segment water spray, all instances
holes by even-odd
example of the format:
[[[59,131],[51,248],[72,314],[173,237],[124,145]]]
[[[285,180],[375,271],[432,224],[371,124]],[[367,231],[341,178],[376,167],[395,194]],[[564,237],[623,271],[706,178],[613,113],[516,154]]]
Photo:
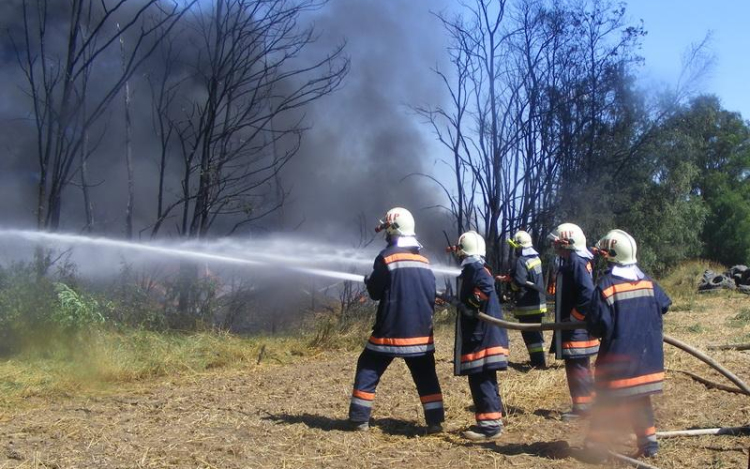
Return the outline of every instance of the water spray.
[[[64,244],[82,244],[152,253],[167,256],[234,264],[260,266],[270,265],[268,261],[196,251],[178,248],[165,247],[156,245],[123,241],[100,237],[92,237],[66,234],[39,232],[27,230],[0,229],[0,237],[20,238],[30,242],[40,243],[42,242]],[[283,269],[307,274],[357,282],[363,282],[365,276],[332,270],[286,265],[282,265]]]
[[[182,243],[177,247],[170,247],[157,244],[139,243],[103,237],[96,237],[59,233],[40,232],[31,230],[9,229],[0,229],[0,238],[19,238],[32,243],[38,243],[93,246],[212,262],[253,266],[264,266],[273,265],[289,271],[346,281],[362,283],[364,279],[363,275],[335,270],[319,268],[321,264],[340,263],[368,268],[372,265],[373,253],[366,254],[354,249],[343,249],[330,246],[313,245],[308,243],[295,242],[294,245],[306,254],[297,256],[273,253],[266,249],[254,249],[234,240],[221,239],[210,244],[191,242]],[[434,264],[431,269],[437,274],[457,276],[461,273],[458,269]]]

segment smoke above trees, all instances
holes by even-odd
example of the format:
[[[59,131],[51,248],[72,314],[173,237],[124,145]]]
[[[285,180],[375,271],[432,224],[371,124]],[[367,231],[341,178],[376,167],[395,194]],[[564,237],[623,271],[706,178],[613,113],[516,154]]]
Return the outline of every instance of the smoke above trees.
[[[207,237],[261,230],[294,230],[358,237],[360,219],[374,220],[393,205],[404,205],[417,212],[440,203],[433,187],[416,175],[434,160],[425,130],[414,118],[408,106],[417,100],[435,102],[443,91],[418,79],[442,54],[440,33],[425,5],[410,2],[278,1],[221,0],[214,2],[141,1],[135,2],[18,2],[3,3],[3,19],[14,19],[2,44],[3,82],[13,84],[2,90],[2,187],[3,224],[114,235],[132,232],[136,238],[168,236]],[[130,91],[131,128],[126,127],[123,95],[126,84]],[[126,165],[126,135],[131,134],[132,177]],[[128,228],[126,201],[132,194],[132,228]]]

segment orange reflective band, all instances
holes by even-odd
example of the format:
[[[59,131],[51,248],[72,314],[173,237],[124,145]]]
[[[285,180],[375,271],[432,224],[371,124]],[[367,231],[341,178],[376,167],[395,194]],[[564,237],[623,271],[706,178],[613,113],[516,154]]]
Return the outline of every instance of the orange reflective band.
[[[433,394],[424,396],[420,396],[420,401],[423,403],[435,402],[442,401],[443,398],[441,393],[437,393],[439,394]]]
[[[652,436],[656,434],[656,427],[652,426],[642,430],[642,432],[639,432],[639,436]]]
[[[492,347],[490,348],[484,349],[474,353],[462,355],[460,360],[463,362],[471,361],[483,358],[487,356],[494,355],[508,355],[508,349],[501,347]]]
[[[594,347],[599,345],[599,340],[595,339],[596,340],[582,341],[577,341],[565,342],[561,345],[564,349],[577,348],[585,348]]]
[[[582,404],[591,403],[593,400],[593,396],[572,396],[572,400],[574,404]]]
[[[429,264],[429,260],[425,257],[420,255],[407,253],[398,253],[384,258],[385,263],[388,264],[395,262],[402,261],[414,261]]]
[[[375,394],[376,393],[371,393],[358,390],[355,389],[353,392],[353,396],[361,399],[368,400],[374,400]]]
[[[584,320],[585,318],[586,317],[577,310],[578,309],[573,308],[571,312],[571,314],[575,319],[580,320]]]
[[[602,295],[605,299],[610,297],[616,293],[620,293],[637,290],[644,289],[653,289],[653,282],[645,280],[640,281],[636,282],[625,283],[613,285],[602,291]]]
[[[612,388],[621,388],[634,386],[662,381],[664,380],[664,372],[658,372],[660,373],[655,373],[627,379],[615,380],[605,383],[607,387]]]
[[[411,345],[424,345],[433,343],[433,336],[424,337],[406,338],[379,338],[371,336],[368,342],[378,345],[408,346]]]
[[[502,413],[498,412],[493,412],[491,413],[479,413],[475,414],[476,421],[477,420],[498,420],[502,419]]]

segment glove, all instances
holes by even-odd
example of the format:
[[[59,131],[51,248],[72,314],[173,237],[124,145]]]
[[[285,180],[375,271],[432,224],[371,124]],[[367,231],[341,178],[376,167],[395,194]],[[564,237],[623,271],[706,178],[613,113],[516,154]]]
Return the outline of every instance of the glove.
[[[468,317],[473,318],[477,317],[478,311],[465,305],[464,303],[458,303],[456,306],[457,310],[463,315]]]
[[[370,275],[365,275],[363,280],[365,285],[367,285],[368,284],[370,279]]]

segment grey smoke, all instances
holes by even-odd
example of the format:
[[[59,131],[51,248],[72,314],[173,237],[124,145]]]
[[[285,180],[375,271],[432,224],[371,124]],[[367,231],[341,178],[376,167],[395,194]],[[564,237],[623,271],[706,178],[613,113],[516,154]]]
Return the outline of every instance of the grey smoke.
[[[283,211],[261,223],[266,230],[292,230],[348,245],[357,241],[359,230],[358,216],[363,215],[368,231],[388,208],[401,204],[414,212],[419,235],[427,246],[442,245],[442,228],[454,234],[444,211],[433,207],[444,202],[440,188],[416,173],[434,174],[441,147],[408,106],[441,103],[445,97],[442,85],[430,69],[444,61],[445,39],[439,21],[430,13],[448,7],[449,1],[371,0],[334,0],[310,17],[321,36],[309,52],[320,55],[346,39],[346,52],[351,60],[351,71],[342,89],[305,109],[305,123],[312,128],[305,135],[300,152],[282,173],[282,185],[291,193]],[[36,162],[28,99],[21,90],[24,83],[6,36],[2,38],[0,81],[6,84],[0,92],[0,224],[27,227],[34,226]],[[122,106],[119,98],[96,130],[103,135],[89,169],[94,186],[99,234],[121,235],[126,191],[123,151]],[[156,142],[153,134],[145,71],[133,82],[136,130],[135,155],[137,176],[136,231],[150,223],[154,216]],[[75,232],[83,225],[80,191],[71,185],[64,210],[63,230]],[[0,5],[0,18],[19,20],[19,0]],[[150,60],[148,73],[154,73],[159,61]]]

